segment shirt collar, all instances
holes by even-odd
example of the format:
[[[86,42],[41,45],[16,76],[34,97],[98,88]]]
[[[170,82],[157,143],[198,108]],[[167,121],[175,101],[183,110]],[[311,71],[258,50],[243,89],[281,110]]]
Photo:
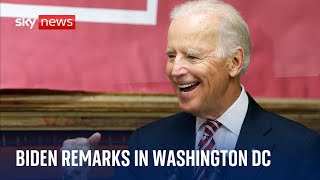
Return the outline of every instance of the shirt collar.
[[[247,95],[243,86],[241,85],[242,90],[241,91],[240,95],[236,101],[216,120],[222,123],[222,124],[233,133],[238,136],[239,136],[242,125],[245,118],[248,107],[249,100]],[[206,122],[206,119],[198,117],[197,116],[196,127],[196,132],[200,129],[204,122]]]

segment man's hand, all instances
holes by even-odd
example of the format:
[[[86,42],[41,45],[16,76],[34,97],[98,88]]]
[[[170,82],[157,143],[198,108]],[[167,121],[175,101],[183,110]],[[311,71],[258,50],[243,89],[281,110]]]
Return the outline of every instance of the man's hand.
[[[82,150],[85,152],[87,152],[89,150],[94,150],[97,146],[99,143],[101,139],[101,134],[99,133],[95,133],[88,138],[82,138],[84,137],[72,139],[68,139],[63,142],[63,147],[60,149],[63,150]],[[80,179],[82,180],[87,179],[87,175],[89,171],[89,167],[86,165],[82,166],[83,167],[77,166],[74,167],[70,166],[66,166],[64,167],[64,171],[65,179]]]

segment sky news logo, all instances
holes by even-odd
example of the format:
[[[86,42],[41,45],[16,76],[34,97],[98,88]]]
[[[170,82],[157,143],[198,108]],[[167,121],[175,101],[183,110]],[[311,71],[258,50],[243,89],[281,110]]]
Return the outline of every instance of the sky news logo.
[[[43,30],[74,30],[75,28],[76,23],[75,20],[75,15],[39,15],[38,18],[38,29]],[[31,18],[16,18],[15,21],[15,26],[20,27],[29,27],[29,29],[33,29],[35,27],[37,19]]]

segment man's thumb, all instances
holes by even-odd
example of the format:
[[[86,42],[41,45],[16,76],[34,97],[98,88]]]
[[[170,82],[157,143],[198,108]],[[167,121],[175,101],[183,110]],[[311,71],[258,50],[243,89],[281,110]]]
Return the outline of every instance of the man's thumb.
[[[91,147],[95,148],[99,143],[101,139],[101,134],[97,132],[95,133],[88,138],[89,143]]]

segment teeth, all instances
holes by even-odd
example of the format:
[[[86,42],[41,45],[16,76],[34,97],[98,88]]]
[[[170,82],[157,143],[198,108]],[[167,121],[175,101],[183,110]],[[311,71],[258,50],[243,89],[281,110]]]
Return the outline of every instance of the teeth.
[[[188,84],[178,85],[179,88],[185,88],[190,87],[196,84],[197,83],[192,83]]]

